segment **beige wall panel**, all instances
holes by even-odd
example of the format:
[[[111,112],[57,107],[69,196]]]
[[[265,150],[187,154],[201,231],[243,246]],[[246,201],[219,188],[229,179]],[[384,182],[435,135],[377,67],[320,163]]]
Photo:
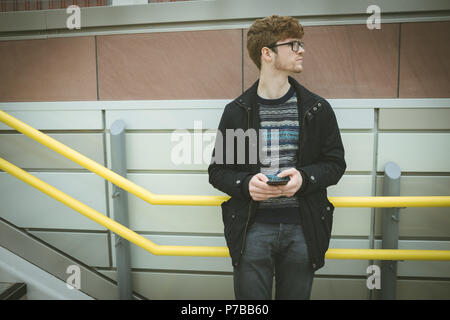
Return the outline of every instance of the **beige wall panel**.
[[[384,24],[380,30],[369,30],[366,25],[309,26],[304,28],[305,34],[303,39],[305,43],[304,64],[304,70],[295,76],[297,80],[310,90],[326,98],[395,98],[397,93],[398,45],[398,36],[399,24]],[[246,49],[244,55],[244,88],[248,88],[259,76],[258,70],[249,57]],[[244,29],[244,41],[246,47],[246,36],[248,29]]]
[[[311,295],[311,300],[366,300],[368,296],[368,290],[366,284],[366,279],[344,279],[322,278],[314,278],[313,285]]]
[[[81,166],[26,136],[19,134],[0,134],[0,156],[22,168],[57,169],[83,169]],[[80,153],[101,164],[104,164],[103,139],[103,134],[49,134],[49,136],[64,144]]]
[[[406,23],[402,23],[401,29],[400,70],[400,77],[399,98],[446,98],[450,97],[450,61],[448,58],[450,55],[450,21],[442,21],[440,22]]]
[[[10,41],[0,41],[0,75],[0,101],[64,101],[97,100],[95,37],[65,37],[45,39]]]
[[[160,300],[234,300],[234,294],[233,279],[231,274],[198,274],[176,273],[150,272],[146,272],[132,271],[133,290],[149,299]],[[106,271],[100,270],[98,271],[116,281],[117,281],[117,271]]]
[[[450,261],[403,261],[398,264],[398,275],[408,277],[433,277],[450,279]],[[399,246],[400,249],[418,250],[435,250],[430,247],[426,248],[419,245],[421,241],[416,241],[415,243],[408,246]],[[446,245],[440,246],[441,248],[433,247],[437,250],[450,250],[450,245]]]
[[[380,109],[379,114],[379,129],[393,129],[397,130],[404,129],[433,129],[437,130],[442,129],[450,129],[450,105],[448,109],[435,109],[431,108],[425,109]]]
[[[133,281],[133,289],[149,299],[164,300],[235,300],[232,275],[196,274],[186,274],[151,272],[135,272],[132,273]],[[367,299],[366,279],[342,279],[314,277],[311,295],[311,300],[345,299],[353,299],[362,300]],[[106,271],[100,270],[101,273],[115,280],[117,279],[115,271]]]
[[[419,280],[398,280],[397,287],[397,299],[402,300],[450,300],[450,282],[448,281]]]
[[[424,207],[422,208],[406,208],[400,210],[400,220],[399,231],[401,237],[426,237],[430,238],[439,237],[450,237],[450,207]],[[401,196],[449,196],[450,184],[450,177],[442,176],[402,176],[400,186]],[[376,224],[375,233],[377,236],[381,235],[382,229],[382,209],[376,209]],[[377,177],[377,195],[382,195],[383,177]]]
[[[131,194],[128,198],[129,207],[130,225],[133,230],[149,232],[173,232],[194,233],[223,234],[223,225],[220,206],[174,206],[152,205]],[[155,194],[227,195],[212,187],[209,183],[207,174],[136,174],[128,174],[128,179]],[[335,208],[332,236],[367,236],[370,232],[370,208]],[[371,176],[364,176],[344,175],[338,184],[328,189],[328,197],[343,196],[371,196]],[[110,201],[111,212],[113,212],[112,201]]]
[[[74,210],[14,177],[6,173],[1,172],[0,175],[0,201],[1,205],[0,216],[10,222],[20,227],[27,228],[44,228],[69,229],[106,230],[103,227]],[[32,175],[42,180],[105,215],[107,215],[105,189],[105,184],[103,179],[92,173],[51,173],[33,172]]]
[[[86,111],[88,110],[80,111],[73,110],[67,111],[12,111],[6,110],[7,113],[34,128],[38,130],[98,130],[103,129],[102,116],[101,111]],[[1,122],[0,122],[0,130],[16,130]]]
[[[240,29],[229,30],[172,32],[97,36],[98,57],[99,95],[101,100],[143,100],[166,99],[212,99],[233,98],[239,95],[242,90],[241,52],[242,48]]]
[[[391,161],[397,163],[403,172],[445,172],[450,171],[450,161],[447,160],[450,158],[450,133],[380,133],[378,144],[378,171],[384,171],[384,167],[386,163]]]
[[[429,279],[419,280],[409,280],[398,279],[396,289],[396,300],[450,300],[450,281],[441,281]],[[374,300],[381,300],[381,290],[374,290]]]
[[[179,135],[172,133],[126,133],[127,163],[128,169],[137,170],[206,170],[211,160],[212,149],[214,146],[215,133],[211,132],[202,136],[198,134],[199,140],[203,139],[203,148],[193,149],[202,144],[196,142],[193,134],[187,134]],[[372,171],[373,143],[373,133],[341,133],[346,155],[347,167],[347,172],[352,171]],[[177,153],[177,151],[184,150],[185,154]],[[171,156],[173,151],[174,157]],[[110,138],[108,134],[108,142]]]
[[[133,289],[149,299],[174,300],[206,300],[210,299],[221,300],[233,300],[234,296],[232,275],[212,275],[185,274],[150,272],[133,272]],[[325,278],[319,276],[314,278],[311,295],[311,300],[366,300],[368,296],[368,291],[365,279]],[[397,299],[402,300],[423,300],[434,299],[432,300],[450,299],[450,286],[448,281],[426,280],[405,280],[399,279],[397,282]],[[106,271],[100,270],[100,272],[114,280],[117,280],[115,271]],[[373,300],[377,300],[381,299],[381,291],[373,289]]]
[[[450,261],[405,260],[398,263],[397,274],[401,277],[416,277],[445,278],[450,279]],[[450,251],[450,241],[435,241],[419,239],[417,240],[399,240],[398,247],[399,249],[410,250],[439,250]],[[375,240],[375,249],[382,249],[382,240]]]
[[[31,233],[37,237],[67,254],[77,259],[90,266],[97,267],[109,267],[109,257],[108,238],[106,233],[93,233],[71,232],[58,232],[36,231],[31,231]]]

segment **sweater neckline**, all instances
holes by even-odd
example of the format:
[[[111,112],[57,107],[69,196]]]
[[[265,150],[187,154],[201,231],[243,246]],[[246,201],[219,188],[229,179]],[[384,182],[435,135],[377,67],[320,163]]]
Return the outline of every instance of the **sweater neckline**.
[[[284,103],[290,99],[295,93],[295,90],[293,85],[291,84],[289,89],[287,93],[281,97],[276,99],[267,99],[263,98],[258,95],[257,96],[258,103],[264,105],[279,105]]]

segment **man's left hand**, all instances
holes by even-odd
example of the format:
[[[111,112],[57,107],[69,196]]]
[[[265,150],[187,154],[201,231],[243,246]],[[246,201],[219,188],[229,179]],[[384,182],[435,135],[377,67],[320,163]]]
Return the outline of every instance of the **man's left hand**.
[[[302,177],[300,173],[297,169],[293,168],[289,168],[289,169],[284,170],[277,175],[280,178],[288,176],[290,177],[290,181],[285,185],[281,185],[277,186],[282,192],[281,196],[292,197],[300,188],[303,182]]]

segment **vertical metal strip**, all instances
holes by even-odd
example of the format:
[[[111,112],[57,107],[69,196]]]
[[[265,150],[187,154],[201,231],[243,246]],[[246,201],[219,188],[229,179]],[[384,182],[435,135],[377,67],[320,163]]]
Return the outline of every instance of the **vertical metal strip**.
[[[115,239],[116,260],[117,268],[117,275],[119,291],[119,296],[121,300],[132,300],[132,294],[131,264],[130,257],[130,245],[128,241],[117,235],[114,235]],[[126,155],[125,140],[125,123],[121,120],[117,120],[112,124],[110,129],[111,143],[111,162],[112,170],[125,178],[127,177]],[[114,220],[119,223],[128,228],[129,227],[128,208],[128,196],[126,191],[115,185],[114,184],[112,193],[113,201]]]

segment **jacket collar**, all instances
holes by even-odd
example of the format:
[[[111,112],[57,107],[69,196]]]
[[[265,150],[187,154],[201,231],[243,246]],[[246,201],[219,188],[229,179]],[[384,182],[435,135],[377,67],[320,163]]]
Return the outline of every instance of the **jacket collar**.
[[[307,89],[299,83],[293,78],[289,76],[288,79],[289,83],[294,86],[297,96],[300,102],[299,104],[302,110],[302,115],[310,107],[322,98]],[[256,104],[257,98],[257,90],[259,82],[259,78],[253,85],[233,101],[237,104],[244,108],[248,111],[253,108]]]

